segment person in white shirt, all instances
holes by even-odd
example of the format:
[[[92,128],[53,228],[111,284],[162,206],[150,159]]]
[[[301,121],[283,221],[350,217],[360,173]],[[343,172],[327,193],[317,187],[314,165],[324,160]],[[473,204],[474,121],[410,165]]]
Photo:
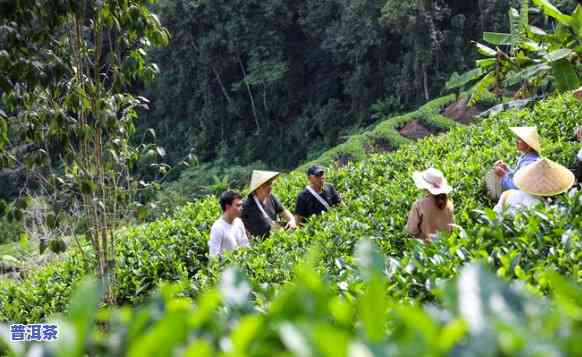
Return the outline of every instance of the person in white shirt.
[[[501,214],[506,213],[511,216],[515,216],[516,213],[520,210],[533,208],[534,207],[543,201],[539,198],[523,191],[519,190],[512,189],[502,193],[499,201],[493,209],[496,213]]]
[[[225,191],[220,198],[220,203],[223,213],[221,217],[215,221],[211,229],[209,243],[209,253],[210,257],[221,256],[224,252],[231,251],[239,247],[249,247],[249,242],[243,222],[240,218],[243,206],[242,197],[239,193],[232,191]]]
[[[545,197],[555,196],[569,190],[573,185],[575,181],[574,174],[567,168],[546,158],[544,158],[536,162],[521,169],[515,174],[514,181],[518,189],[514,189],[503,192],[498,203],[494,208],[494,211],[500,214],[507,213],[513,216],[520,210],[531,208],[543,202]]]

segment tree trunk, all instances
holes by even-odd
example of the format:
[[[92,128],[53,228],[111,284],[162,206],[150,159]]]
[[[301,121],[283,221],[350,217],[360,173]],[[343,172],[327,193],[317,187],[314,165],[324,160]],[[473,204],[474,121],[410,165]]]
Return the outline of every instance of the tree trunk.
[[[237,59],[241,70],[247,91],[251,105],[253,115],[257,129],[256,134],[258,135],[260,132],[260,126],[259,122],[255,103],[252,91],[247,81],[246,80],[247,74],[246,76],[246,71],[242,62],[240,58],[241,57],[237,55]]]

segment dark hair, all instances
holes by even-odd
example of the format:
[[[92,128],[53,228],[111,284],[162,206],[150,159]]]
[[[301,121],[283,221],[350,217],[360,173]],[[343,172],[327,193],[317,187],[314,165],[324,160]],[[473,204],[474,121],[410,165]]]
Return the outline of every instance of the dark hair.
[[[446,207],[448,202],[448,198],[447,194],[443,194],[445,193],[441,194],[435,195],[434,196],[435,205],[441,210],[442,210]]]
[[[578,183],[578,184],[582,184],[582,160],[577,160],[576,162],[575,173],[575,177]]]
[[[233,201],[237,199],[242,199],[242,197],[238,192],[232,191],[225,191],[220,197],[220,205],[222,209],[223,213],[226,209],[227,204],[228,205],[232,205]]]

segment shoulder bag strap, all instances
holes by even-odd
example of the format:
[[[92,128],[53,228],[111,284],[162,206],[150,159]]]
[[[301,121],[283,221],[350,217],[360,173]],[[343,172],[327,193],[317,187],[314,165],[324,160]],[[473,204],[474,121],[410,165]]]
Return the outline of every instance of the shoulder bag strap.
[[[326,201],[316,192],[309,186],[305,187],[327,210],[328,208],[329,210],[330,206],[327,201]]]

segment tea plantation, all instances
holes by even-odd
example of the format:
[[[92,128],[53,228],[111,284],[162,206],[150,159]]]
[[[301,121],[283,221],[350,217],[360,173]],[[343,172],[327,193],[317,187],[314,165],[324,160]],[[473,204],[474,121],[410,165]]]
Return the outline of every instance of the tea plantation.
[[[389,355],[580,355],[582,351],[582,290],[578,285],[582,280],[582,193],[574,190],[559,197],[551,206],[522,214],[513,219],[495,216],[483,189],[483,177],[497,159],[515,162],[517,155],[509,126],[537,125],[543,138],[544,155],[570,167],[580,146],[575,140],[572,129],[581,123],[582,103],[568,93],[538,102],[534,108],[505,112],[469,127],[453,126],[448,133],[400,146],[396,152],[373,155],[330,172],[327,177],[343,195],[344,205],[310,221],[300,231],[276,233],[269,239],[215,261],[207,261],[207,243],[210,227],[220,210],[213,196],[187,205],[171,217],[119,232],[116,267],[116,291],[120,304],[144,304],[135,308],[105,308],[97,311],[99,289],[92,282],[83,283],[68,306],[75,287],[90,268],[83,265],[81,257],[73,250],[61,261],[36,272],[22,282],[0,282],[0,321],[26,323],[59,319],[63,338],[57,343],[27,347],[58,355],[168,355],[175,353],[195,356],[220,354],[231,355]],[[431,166],[441,169],[454,187],[457,228],[428,246],[410,238],[403,229],[410,204],[421,194],[412,183],[411,172]],[[297,170],[276,181],[275,192],[287,207],[293,207],[295,195],[305,186],[304,170]],[[22,354],[26,345],[7,345]],[[68,317],[51,314],[67,311]]]

